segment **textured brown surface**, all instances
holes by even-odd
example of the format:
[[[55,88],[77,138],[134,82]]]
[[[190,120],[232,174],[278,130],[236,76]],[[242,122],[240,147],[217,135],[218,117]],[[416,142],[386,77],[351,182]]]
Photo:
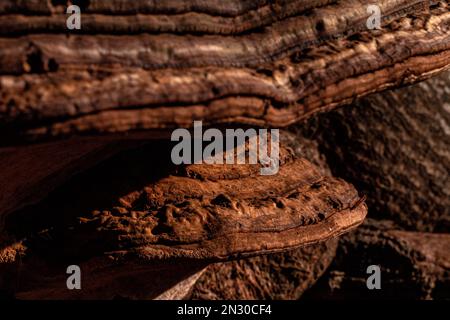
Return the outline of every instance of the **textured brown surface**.
[[[246,300],[253,299],[297,299],[317,281],[332,261],[336,252],[337,242],[335,238],[327,242],[285,252],[272,254],[211,265],[198,281],[193,289],[191,299],[204,299],[208,300],[215,299],[242,299]],[[299,135],[283,134],[281,137],[284,143],[290,147],[297,156],[301,156],[314,163],[323,175],[331,175],[325,159],[320,153],[316,142],[304,138]]]
[[[327,242],[309,246],[291,251],[228,262],[211,265],[195,285],[191,299],[210,300],[259,300],[263,299],[278,300],[288,300],[297,299],[317,281],[333,260],[337,245],[337,238]]]
[[[450,164],[449,97],[450,73],[446,72],[439,76],[416,85],[366,97],[352,105],[313,119],[301,129],[297,129],[318,140],[335,175],[341,176],[355,184],[360,191],[368,195],[369,221],[355,232],[341,239],[335,260],[325,275],[303,298],[310,299],[450,299],[449,251],[450,189],[449,180]],[[370,265],[379,265],[381,269],[382,290],[368,290],[366,286],[366,268]],[[372,219],[392,219],[379,221]]]
[[[66,181],[72,176],[119,152],[140,144],[143,142],[129,140],[125,141],[72,139],[70,140],[26,146],[19,146],[8,148],[0,148],[0,161],[2,165],[0,172],[0,214],[0,229],[3,229],[4,217],[13,211],[36,203],[46,196],[53,190]],[[4,232],[0,237],[4,236]]]
[[[382,30],[367,30],[368,0],[229,0],[159,0],[22,1],[0,0],[0,158],[6,166],[0,170],[0,295],[29,299],[36,298],[137,298],[144,299],[181,298],[211,262],[244,259],[215,265],[201,278],[194,298],[298,298],[319,278],[329,264],[336,246],[328,241],[362,223],[368,207],[352,186],[310,163],[324,160],[317,152],[311,159],[283,146],[280,172],[275,176],[259,176],[259,165],[171,166],[169,142],[157,140],[175,128],[192,126],[193,120],[203,120],[205,126],[286,126],[348,103],[369,94],[433,77],[450,66],[450,17],[448,0],[377,0],[382,13]],[[423,231],[449,231],[448,140],[448,75],[422,85],[360,100],[361,107],[324,117],[320,139],[336,176],[347,177],[369,195],[373,217],[394,219],[400,226],[374,220],[342,241],[334,266],[306,297],[367,297],[365,264],[382,264],[386,297],[438,298],[448,296],[448,234],[432,234]],[[65,268],[70,264],[79,264],[83,272],[83,291],[67,291]],[[82,6],[82,30],[67,31],[65,8],[70,3]],[[81,134],[90,136],[44,143],[45,139]],[[292,149],[311,149],[291,136]],[[144,148],[131,137],[155,139]],[[430,100],[440,105],[430,110]],[[122,150],[127,151],[101,162]]]
[[[201,270],[209,262],[286,250],[336,237],[361,223],[368,209],[354,188],[341,180],[325,176],[313,165],[304,159],[296,157],[291,149],[281,148],[282,163],[279,174],[274,176],[259,176],[259,165],[194,165],[183,167],[170,166],[170,146],[162,140],[122,154],[79,175],[53,193],[41,203],[10,214],[5,223],[9,241],[4,243],[0,260],[6,268],[25,271],[34,268],[41,271],[31,273],[39,279],[32,281],[17,281],[23,286],[15,289],[22,297],[46,298],[59,297],[110,297],[120,293],[120,285],[107,292],[103,287],[128,272],[130,277],[149,276],[158,270],[168,268],[161,280],[164,288],[173,286],[182,276],[187,277]],[[50,285],[27,294],[36,284],[40,284],[56,270],[69,262],[81,264],[94,280],[85,291],[73,295],[65,289],[65,281],[55,287]],[[144,297],[142,291],[145,287],[147,297],[160,295],[150,285],[139,289],[134,297]],[[184,273],[172,277],[181,261],[187,266]],[[126,285],[125,292],[133,292]]]
[[[450,47],[448,1],[433,1],[429,11],[429,1],[379,0],[383,15],[383,29],[379,31],[366,30],[367,2],[358,0],[332,1],[305,1],[294,0],[278,2],[264,1],[250,4],[244,1],[225,3],[189,1],[124,3],[116,10],[107,10],[105,3],[91,2],[86,9],[87,28],[82,32],[94,32],[98,23],[88,20],[101,12],[103,19],[113,17],[116,24],[124,24],[114,14],[142,12],[153,17],[154,34],[140,33],[146,29],[125,30],[126,35],[115,35],[116,29],[99,30],[105,34],[63,35],[49,27],[36,33],[32,26],[22,25],[22,37],[0,37],[0,85],[1,89],[0,118],[4,131],[29,137],[58,136],[76,133],[111,132],[191,126],[193,119],[202,119],[208,124],[236,122],[257,125],[283,126],[305,118],[319,111],[325,111],[351,101],[358,96],[426,78],[447,67],[450,61]],[[2,19],[20,20],[18,16],[6,14],[20,11],[23,6],[36,14],[54,10],[44,5],[15,5],[4,5]],[[252,15],[253,21],[248,22],[225,23],[220,19],[230,19],[229,14],[236,19],[236,15]],[[203,30],[190,30],[192,21],[201,21]],[[43,20],[57,18],[57,9],[53,16],[35,16]],[[209,19],[199,19],[197,15],[211,15]],[[224,26],[234,26],[235,30],[223,30]],[[30,24],[33,17],[26,16]]]
[[[83,28],[76,33],[112,33],[117,34],[150,33],[170,33],[181,34],[185,33],[237,35],[270,25],[279,20],[300,14],[306,10],[320,6],[338,2],[334,0],[318,0],[267,1],[206,1],[202,3],[194,1],[156,1],[152,4],[148,1],[125,1],[118,6],[108,0],[101,3],[92,2],[87,6],[82,6],[83,18]],[[7,10],[1,7],[0,26],[6,27],[0,30],[0,34],[9,35],[14,34],[18,35],[37,32],[66,32],[66,15],[63,7],[51,7],[45,2],[41,12],[28,10],[25,6],[15,4],[15,8]]]
[[[391,221],[375,221],[368,218],[363,226],[341,238],[336,260],[328,272],[311,291],[306,294],[305,298],[324,299],[371,299],[375,298],[388,299],[448,299],[450,290],[450,234],[444,234],[404,231],[400,230]],[[370,265],[379,265],[381,269],[381,290],[368,290],[366,286],[366,280],[369,276],[365,269]]]
[[[450,232],[450,73],[446,72],[440,76],[414,86],[374,95],[361,100],[354,105],[346,107],[339,111],[322,115],[310,123],[310,135],[318,139],[335,175],[342,177],[355,184],[359,190],[368,196],[371,217],[386,218],[394,220],[403,227],[413,231]]]

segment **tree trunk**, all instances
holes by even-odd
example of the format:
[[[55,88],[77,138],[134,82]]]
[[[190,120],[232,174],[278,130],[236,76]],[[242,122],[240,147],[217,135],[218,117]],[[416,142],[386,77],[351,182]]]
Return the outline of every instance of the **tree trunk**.
[[[370,96],[338,111],[319,116],[307,125],[306,134],[317,138],[334,174],[353,182],[361,192],[368,196],[369,216],[375,218],[390,218],[408,230],[435,232],[450,232],[450,72],[446,72],[437,77],[417,85]]]

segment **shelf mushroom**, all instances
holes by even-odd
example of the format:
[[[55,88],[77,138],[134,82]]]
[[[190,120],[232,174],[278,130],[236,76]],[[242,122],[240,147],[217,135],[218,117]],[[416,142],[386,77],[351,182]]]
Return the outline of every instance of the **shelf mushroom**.
[[[365,95],[429,78],[450,66],[449,1],[379,1],[380,29],[368,29],[368,2],[359,0],[223,1],[149,1],[101,0],[79,1],[82,25],[80,30],[67,30],[65,8],[75,1],[37,1],[19,2],[7,0],[0,3],[0,160],[6,164],[0,171],[2,178],[0,206],[0,281],[2,292],[24,298],[107,298],[122,297],[155,298],[182,297],[204,267],[213,262],[284,251],[334,238],[362,223],[367,211],[364,200],[352,186],[340,179],[323,174],[311,163],[280,144],[280,171],[274,176],[259,176],[259,165],[191,165],[173,166],[170,162],[169,133],[178,128],[191,128],[195,120],[202,120],[205,126],[223,128],[236,126],[283,127],[302,121],[319,112],[329,111]],[[67,289],[61,265],[79,264],[87,278],[81,291]],[[139,153],[147,154],[147,163],[142,163]],[[144,277],[153,281],[141,283]]]

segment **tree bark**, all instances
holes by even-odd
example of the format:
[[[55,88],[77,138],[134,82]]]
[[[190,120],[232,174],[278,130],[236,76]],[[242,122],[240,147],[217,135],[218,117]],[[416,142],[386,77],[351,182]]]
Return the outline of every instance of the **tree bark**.
[[[354,183],[360,191],[368,196],[369,216],[375,218],[392,219],[408,230],[432,232],[450,232],[450,73],[446,72],[435,78],[417,85],[370,96],[338,111],[319,116],[308,124],[307,135],[317,138],[334,174],[342,177]]]
[[[441,300],[448,299],[450,287],[450,257],[449,253],[450,237],[448,233],[442,234],[399,230],[398,226],[388,220],[377,221],[368,219],[363,226],[354,232],[341,238],[335,260],[323,278],[319,280],[313,288],[304,295],[305,300],[327,299],[338,300],[354,299],[373,300],[379,299],[386,300],[405,300],[432,299]],[[371,274],[367,272],[367,267],[373,265],[380,266],[381,290],[369,290],[366,281]]]

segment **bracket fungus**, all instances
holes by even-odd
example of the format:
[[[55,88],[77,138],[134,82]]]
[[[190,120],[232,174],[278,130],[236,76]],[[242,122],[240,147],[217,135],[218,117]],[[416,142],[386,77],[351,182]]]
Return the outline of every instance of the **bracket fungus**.
[[[12,30],[14,37],[9,34],[0,38],[0,122],[5,132],[33,137],[60,136],[76,133],[102,133],[192,126],[193,120],[202,119],[206,125],[231,122],[265,126],[284,126],[302,120],[319,111],[326,111],[370,93],[425,79],[448,67],[450,60],[449,1],[409,0],[384,0],[378,2],[381,12],[381,30],[368,30],[366,25],[370,15],[367,11],[368,2],[361,0],[329,1],[322,0],[201,2],[193,1],[117,1],[95,0],[86,5],[83,17],[89,21],[80,31],[67,34],[64,25],[51,29],[63,12],[45,2],[39,4],[7,2],[0,9],[4,30]],[[131,25],[127,20],[139,16],[141,23]],[[28,22],[9,27],[22,19]]]
[[[291,134],[282,131],[279,172],[271,176],[259,175],[262,164],[210,164],[174,165],[170,158],[170,132],[179,128],[189,129],[197,119],[209,127],[286,127],[346,104],[369,94],[430,78],[450,66],[450,4],[448,0],[379,0],[380,29],[369,30],[367,26],[369,0],[208,0],[155,0],[23,1],[3,0],[0,4],[0,159],[4,165],[0,170],[0,230],[0,294],[22,298],[79,298],[84,299],[121,297],[155,299],[184,298],[209,264],[270,254],[297,255],[296,249],[325,242],[347,232],[362,223],[367,213],[365,200],[352,185],[327,173],[290,147]],[[84,275],[83,290],[68,291],[62,267],[74,263],[81,266]],[[82,28],[78,30],[67,30],[67,5],[77,4],[81,11]],[[329,264],[334,251],[330,250],[322,258]],[[290,297],[298,297],[302,289],[294,288]],[[312,271],[314,280],[323,269]],[[143,283],[142,277],[156,280]],[[260,258],[263,264],[272,258]]]
[[[83,298],[110,298],[134,292],[134,297],[154,298],[168,290],[167,285],[182,277],[193,276],[209,263],[283,251],[331,239],[361,224],[367,212],[367,207],[354,188],[342,180],[323,175],[317,167],[303,158],[296,157],[291,149],[280,145],[280,172],[273,176],[259,176],[259,165],[202,165],[172,166],[168,158],[154,159],[153,154],[169,154],[166,143],[155,143],[121,154],[79,175],[52,193],[44,201],[9,214],[5,223],[11,245],[0,256],[0,260],[6,261],[5,255],[11,256],[13,248],[17,248],[16,254],[20,261],[7,261],[13,271],[16,264],[20,264],[22,272],[47,265],[46,269],[34,275],[34,279],[15,289],[18,297],[48,298],[67,297],[78,294],[59,288],[54,282],[46,285],[44,280],[50,278],[58,264],[75,259],[84,270],[89,270],[90,277],[100,279],[84,286]],[[110,284],[120,279],[126,270],[129,279],[138,278],[145,274],[159,277],[166,282],[140,287],[141,283],[133,281],[123,289]],[[179,261],[183,261],[183,273],[178,269]],[[101,292],[106,285],[112,292]],[[56,262],[52,256],[59,256]]]

